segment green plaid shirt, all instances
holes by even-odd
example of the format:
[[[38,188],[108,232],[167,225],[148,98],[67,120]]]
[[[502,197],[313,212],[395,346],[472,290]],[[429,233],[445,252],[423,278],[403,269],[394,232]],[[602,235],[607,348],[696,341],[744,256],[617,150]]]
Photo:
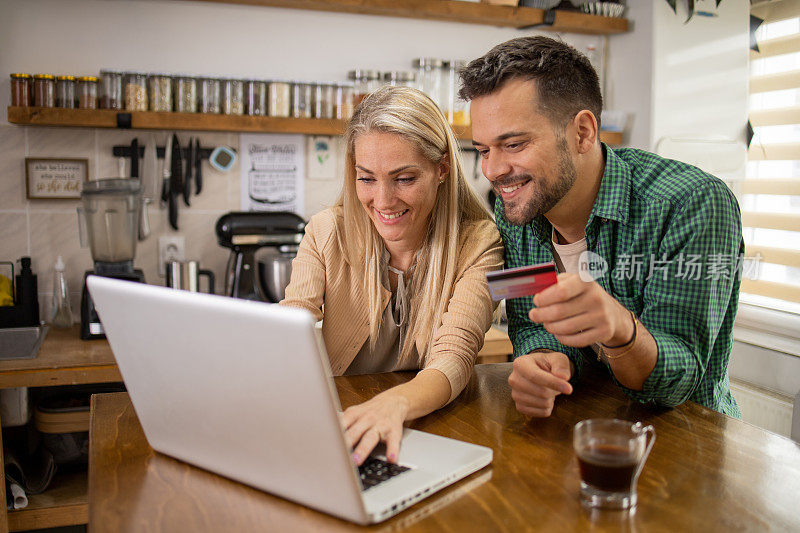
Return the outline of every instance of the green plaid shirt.
[[[639,392],[617,384],[634,400],[673,407],[689,400],[738,418],[739,409],[730,391],[727,369],[732,342],[732,329],[737,308],[744,247],[738,203],[724,182],[692,166],[637,149],[613,150],[604,145],[605,168],[599,193],[585,228],[587,249],[606,260],[608,269],[595,280],[626,308],[633,311],[654,337],[658,348],[657,364]],[[543,326],[528,320],[528,310],[533,307],[532,296],[506,301],[510,335],[516,358],[540,347],[565,353],[576,367],[576,381],[584,364],[599,364],[590,348],[579,349],[562,345]],[[507,268],[553,261],[551,225],[543,215],[524,226],[512,226],[504,217],[499,197],[495,206],[496,221],[505,245],[505,262]]]

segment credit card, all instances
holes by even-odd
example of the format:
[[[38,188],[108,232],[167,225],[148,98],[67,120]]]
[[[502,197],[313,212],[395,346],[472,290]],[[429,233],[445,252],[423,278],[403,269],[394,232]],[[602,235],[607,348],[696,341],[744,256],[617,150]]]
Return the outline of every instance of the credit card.
[[[557,271],[554,262],[549,262],[536,265],[519,267],[490,272],[486,274],[492,299],[496,301],[534,295],[557,282]]]

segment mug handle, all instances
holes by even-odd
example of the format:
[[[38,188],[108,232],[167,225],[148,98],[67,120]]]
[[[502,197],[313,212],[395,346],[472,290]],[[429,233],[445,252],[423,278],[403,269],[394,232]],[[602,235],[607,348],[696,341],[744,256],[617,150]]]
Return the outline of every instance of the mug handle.
[[[212,270],[202,269],[198,271],[200,276],[207,276],[208,280],[209,288],[209,294],[215,294],[215,276]]]
[[[643,426],[638,421],[635,425],[639,435],[644,435],[647,440],[647,446],[637,468],[634,479],[638,479],[655,441],[656,437],[653,425]],[[647,436],[649,433],[649,439]]]

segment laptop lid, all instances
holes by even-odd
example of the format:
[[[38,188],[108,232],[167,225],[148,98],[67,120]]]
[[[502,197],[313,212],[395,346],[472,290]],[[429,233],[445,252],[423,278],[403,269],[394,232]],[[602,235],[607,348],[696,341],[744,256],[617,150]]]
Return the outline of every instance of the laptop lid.
[[[154,449],[219,474],[310,507],[357,523],[368,523],[359,484],[339,423],[339,403],[322,343],[316,332],[312,315],[302,310],[212,295],[182,291],[91,275],[86,281],[147,440]]]

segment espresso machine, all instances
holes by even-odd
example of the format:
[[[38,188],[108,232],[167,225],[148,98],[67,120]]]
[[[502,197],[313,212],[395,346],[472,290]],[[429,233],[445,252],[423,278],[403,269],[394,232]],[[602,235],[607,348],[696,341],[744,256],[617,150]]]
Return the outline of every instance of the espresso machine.
[[[81,245],[85,247],[88,243],[94,263],[94,269],[85,273],[81,305],[81,338],[85,340],[91,339],[106,338],[85,283],[86,276],[95,275],[139,282],[145,282],[142,270],[134,268],[133,263],[139,232],[141,205],[141,186],[139,179],[113,178],[85,182],[81,195],[82,204],[78,209]]]
[[[216,232],[219,244],[231,250],[225,276],[225,295],[237,298],[268,302],[277,302],[284,298],[284,291],[291,273],[291,261],[295,256],[304,233],[306,223],[300,216],[289,212],[232,212],[221,216],[216,225]],[[257,251],[263,258],[256,258]]]

